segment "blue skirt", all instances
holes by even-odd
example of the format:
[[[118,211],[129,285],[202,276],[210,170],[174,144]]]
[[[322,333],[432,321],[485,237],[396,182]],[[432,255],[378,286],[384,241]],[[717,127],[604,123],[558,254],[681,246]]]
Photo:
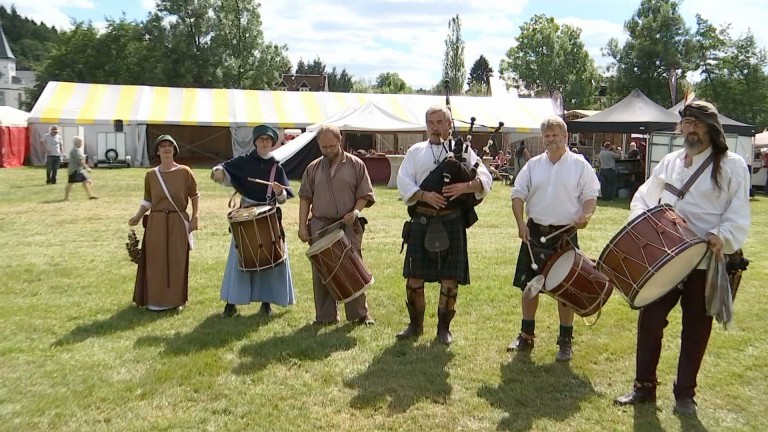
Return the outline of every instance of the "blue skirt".
[[[234,240],[232,240],[221,286],[221,299],[229,304],[244,305],[253,302],[267,302],[282,306],[295,305],[295,293],[290,268],[287,245],[284,250],[286,258],[282,264],[270,269],[258,271],[244,271],[239,269]]]

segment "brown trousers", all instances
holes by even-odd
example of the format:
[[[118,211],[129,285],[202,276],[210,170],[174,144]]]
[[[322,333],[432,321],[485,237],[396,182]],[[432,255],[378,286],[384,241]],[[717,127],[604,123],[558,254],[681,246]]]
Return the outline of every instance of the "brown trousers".
[[[319,274],[314,265],[312,265],[313,281],[313,287],[316,315],[316,321],[321,322],[334,322],[338,321],[338,305],[335,299],[331,295],[328,289],[322,282],[322,278]],[[367,293],[363,294],[352,300],[344,304],[346,319],[349,321],[354,321],[368,316]],[[361,257],[362,230],[357,222],[354,227],[349,227],[342,224],[346,235],[350,241],[356,253]],[[325,218],[313,217],[308,221],[310,236],[334,222],[336,220]]]
[[[674,394],[677,399],[694,398],[697,384],[697,377],[712,329],[712,317],[706,315],[705,296],[706,270],[694,270],[683,284],[683,290],[676,288],[641,310],[638,319],[638,329],[636,363],[636,381],[643,383],[657,383],[656,373],[661,351],[664,328],[668,325],[667,317],[674,306],[680,301],[682,312],[682,320],[681,343],[678,363],[677,378],[674,385]]]

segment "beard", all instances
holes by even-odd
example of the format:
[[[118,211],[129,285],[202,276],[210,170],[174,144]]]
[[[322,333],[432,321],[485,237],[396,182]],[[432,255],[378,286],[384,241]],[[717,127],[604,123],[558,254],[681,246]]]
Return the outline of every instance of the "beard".
[[[693,150],[700,148],[703,144],[699,136],[695,133],[690,133],[688,134],[687,134],[684,141],[686,148]]]

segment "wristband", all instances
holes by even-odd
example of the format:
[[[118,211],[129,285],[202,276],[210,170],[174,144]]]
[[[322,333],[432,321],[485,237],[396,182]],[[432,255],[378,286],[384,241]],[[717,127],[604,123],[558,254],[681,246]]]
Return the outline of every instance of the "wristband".
[[[353,213],[355,217],[355,218],[359,218],[360,214],[360,211],[358,209],[354,209]]]

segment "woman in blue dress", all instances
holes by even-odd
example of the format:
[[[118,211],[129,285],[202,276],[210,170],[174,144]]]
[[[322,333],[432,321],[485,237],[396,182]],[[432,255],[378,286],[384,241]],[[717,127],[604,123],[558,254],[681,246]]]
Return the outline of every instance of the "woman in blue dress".
[[[278,135],[274,129],[266,125],[259,125],[253,129],[252,141],[256,149],[249,153],[232,159],[214,167],[210,176],[214,181],[225,186],[231,186],[243,196],[240,203],[241,208],[268,205],[282,204],[294,196],[290,188],[287,176],[277,160],[271,154],[271,150],[277,141]],[[229,317],[238,314],[237,305],[244,305],[254,302],[262,302],[260,312],[268,316],[272,314],[271,304],[286,306],[295,304],[295,296],[281,216],[281,211],[278,207],[276,211],[280,227],[281,238],[285,260],[274,267],[255,271],[244,271],[239,268],[234,239],[231,240],[228,257],[221,286],[221,299],[227,303],[222,316]],[[258,179],[262,182],[255,182],[248,179]]]

